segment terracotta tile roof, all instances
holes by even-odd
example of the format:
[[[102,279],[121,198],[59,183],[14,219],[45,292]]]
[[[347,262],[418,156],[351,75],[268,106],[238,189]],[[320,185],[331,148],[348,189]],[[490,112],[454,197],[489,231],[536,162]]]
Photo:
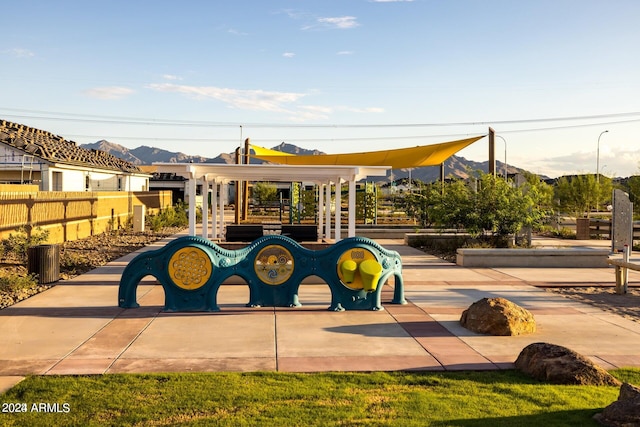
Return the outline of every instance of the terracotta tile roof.
[[[128,172],[142,172],[137,166],[131,163],[105,152],[97,150],[89,150],[77,146],[75,142],[66,140],[49,132],[0,119],[0,141],[29,155],[33,155],[49,162]]]

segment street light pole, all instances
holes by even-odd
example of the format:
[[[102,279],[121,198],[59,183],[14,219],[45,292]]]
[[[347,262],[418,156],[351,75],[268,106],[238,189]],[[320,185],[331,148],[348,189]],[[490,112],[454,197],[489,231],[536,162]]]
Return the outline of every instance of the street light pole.
[[[610,131],[606,130],[602,132],[601,132],[598,138],[597,149],[597,162],[596,179],[597,183],[599,183],[600,169],[599,165],[600,145],[600,139],[603,134],[608,132]]]
[[[495,137],[502,139],[504,143],[504,175],[506,181],[508,179],[507,162],[507,142],[505,138],[501,136],[496,134]]]

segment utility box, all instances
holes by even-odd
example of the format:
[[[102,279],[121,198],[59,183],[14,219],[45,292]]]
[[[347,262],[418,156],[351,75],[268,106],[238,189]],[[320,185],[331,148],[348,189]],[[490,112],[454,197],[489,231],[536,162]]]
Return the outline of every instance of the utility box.
[[[133,208],[133,232],[145,232],[145,205],[135,205]]]
[[[27,263],[28,273],[38,275],[38,284],[47,284],[59,281],[60,275],[60,249],[58,244],[48,244],[29,247],[27,251],[28,259]]]

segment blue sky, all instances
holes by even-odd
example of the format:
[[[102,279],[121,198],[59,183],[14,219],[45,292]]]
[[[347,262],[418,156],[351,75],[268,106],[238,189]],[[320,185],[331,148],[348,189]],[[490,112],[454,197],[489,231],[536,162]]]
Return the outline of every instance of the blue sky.
[[[0,118],[47,130],[82,144],[104,139],[132,148],[145,145],[211,157],[234,150],[248,136],[254,144],[271,147],[282,141],[331,153],[375,150],[437,143],[483,133],[491,126],[505,139],[497,139],[498,160],[504,160],[504,140],[508,163],[547,175],[595,172],[600,138],[600,168],[605,175],[627,176],[640,173],[640,4],[637,0],[594,1],[590,0],[517,1],[509,0],[430,0],[180,1],[21,1],[7,8],[0,40]],[[487,160],[486,138],[458,154],[477,161]]]

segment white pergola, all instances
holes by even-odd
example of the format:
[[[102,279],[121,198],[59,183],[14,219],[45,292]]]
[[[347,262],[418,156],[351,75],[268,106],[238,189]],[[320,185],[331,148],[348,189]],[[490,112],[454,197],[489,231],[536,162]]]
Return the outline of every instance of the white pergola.
[[[331,233],[331,183],[335,184],[339,190],[341,182],[348,182],[348,237],[355,236],[356,211],[355,207],[356,197],[356,182],[370,176],[385,176],[390,167],[384,166],[305,166],[263,164],[253,165],[231,164],[153,163],[159,173],[174,173],[187,179],[189,200],[195,200],[197,181],[201,182],[204,196],[211,189],[212,193],[211,201],[212,221],[211,234],[209,230],[208,210],[203,207],[202,230],[202,237],[215,239],[224,234],[224,200],[222,196],[217,201],[218,187],[221,195],[224,194],[227,184],[232,181],[304,182],[312,182],[325,192],[325,199],[319,198],[318,235],[338,242],[341,238],[341,196],[340,191],[336,191],[335,202],[335,227],[334,234]],[[189,234],[195,236],[196,232],[196,214],[195,203],[189,203]],[[207,203],[209,197],[205,196],[202,203]]]

